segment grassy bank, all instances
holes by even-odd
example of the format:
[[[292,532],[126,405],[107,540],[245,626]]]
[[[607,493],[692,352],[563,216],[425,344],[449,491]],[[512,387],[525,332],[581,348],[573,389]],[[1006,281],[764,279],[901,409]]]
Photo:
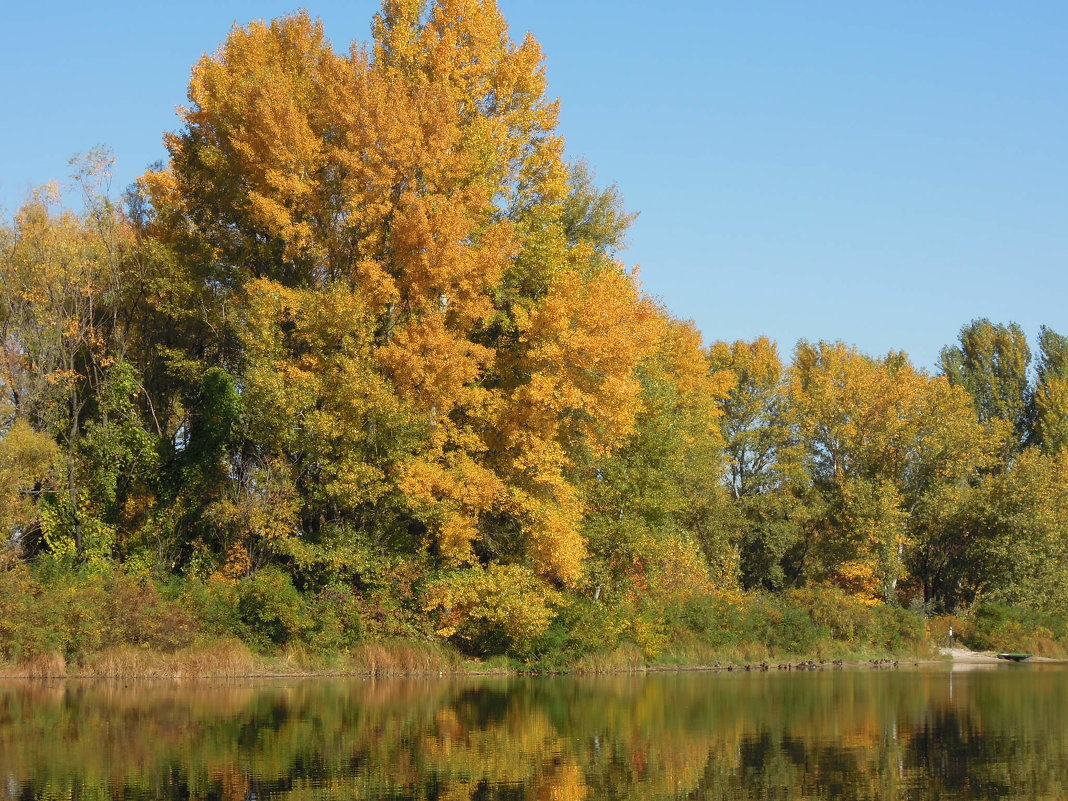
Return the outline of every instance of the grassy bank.
[[[117,646],[87,655],[77,662],[70,662],[59,652],[49,652],[0,667],[0,678],[132,678],[165,679],[210,678],[221,679],[258,676],[337,675],[414,676],[462,672],[465,666],[459,654],[439,645],[406,642],[367,643],[346,652],[330,653],[311,652],[299,647],[287,648],[276,654],[256,653],[240,641],[227,639],[206,643],[172,652],[165,652],[129,646]],[[474,673],[475,664],[467,667]]]
[[[452,633],[435,630],[436,618],[421,612],[420,603],[390,606],[345,587],[300,591],[280,574],[265,571],[245,580],[155,579],[148,575],[115,569],[89,570],[43,561],[35,565],[20,564],[0,572],[0,675],[56,677],[66,676],[175,678],[292,675],[431,675],[467,672],[596,673],[806,661],[865,662],[872,659],[918,659],[934,657],[953,626],[957,643],[981,650],[1022,650],[1053,658],[1068,655],[1068,633],[1059,619],[1011,607],[981,605],[961,616],[925,619],[919,612],[889,605],[869,605],[835,588],[811,588],[782,593],[695,594],[653,602],[647,597],[604,599],[561,597],[545,630],[522,641],[508,636],[507,619],[495,624],[490,609],[479,626]]]
[[[294,647],[277,654],[257,654],[238,641],[225,640],[170,653],[120,646],[89,655],[80,662],[70,663],[58,652],[43,653],[17,663],[0,666],[0,678],[56,679],[67,678],[117,679],[230,679],[254,677],[324,676],[376,676],[381,677],[506,674],[606,674],[651,671],[676,671],[757,667],[761,661],[775,663],[814,660],[820,655],[777,655],[759,647],[730,650],[675,649],[652,659],[633,644],[626,644],[611,651],[588,654],[567,665],[530,663],[507,657],[472,659],[448,647],[411,642],[368,643],[347,652],[317,653]],[[845,655],[843,662],[863,664],[873,657],[870,651],[852,652],[840,647],[834,651]],[[906,654],[878,652],[880,657],[925,658],[923,650]]]

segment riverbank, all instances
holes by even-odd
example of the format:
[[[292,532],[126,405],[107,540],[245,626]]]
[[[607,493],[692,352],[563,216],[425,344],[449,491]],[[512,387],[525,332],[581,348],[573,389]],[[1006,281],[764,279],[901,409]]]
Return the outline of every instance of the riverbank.
[[[438,645],[399,642],[366,644],[347,653],[311,654],[294,648],[275,655],[255,654],[238,641],[223,641],[210,647],[194,648],[171,654],[132,648],[115,648],[90,656],[84,663],[68,665],[59,653],[44,654],[22,663],[0,666],[0,679],[211,679],[372,676],[393,677],[509,675],[595,675],[688,672],[767,672],[857,669],[884,670],[947,664],[959,667],[1008,664],[992,651],[932,647],[924,651],[868,656],[868,652],[852,654],[844,658],[827,659],[819,655],[770,657],[754,661],[727,658],[689,663],[673,660],[648,660],[636,648],[623,648],[611,653],[585,657],[566,667],[547,667],[501,658],[477,660]],[[1068,659],[1035,655],[1028,663],[1068,663]]]
[[[345,652],[325,654],[309,652],[300,648],[287,648],[276,654],[257,654],[238,640],[225,640],[172,653],[129,647],[110,648],[69,664],[59,652],[43,653],[25,661],[0,666],[0,678],[60,679],[65,678],[146,679],[211,679],[288,677],[498,675],[594,675],[669,672],[797,671],[844,668],[884,669],[906,664],[937,662],[927,653],[895,653],[863,651],[847,652],[843,643],[835,652],[843,655],[830,658],[824,654],[784,655],[764,654],[758,658],[742,658],[736,653],[708,654],[708,658],[685,661],[681,654],[669,652],[657,658],[649,658],[636,647],[627,645],[606,653],[586,655],[569,664],[525,662],[504,657],[473,659],[440,644],[399,641],[365,644]]]
[[[938,653],[946,660],[962,664],[1005,664],[1006,660],[999,659],[996,651],[976,651],[961,647],[953,648],[940,648]],[[1043,663],[1061,663],[1068,662],[1068,659],[1038,655],[1032,655],[1026,662]]]
[[[33,566],[22,564],[0,572],[0,676],[162,678],[309,675],[590,674],[729,669],[795,669],[799,666],[880,666],[950,659],[982,659],[985,651],[1020,651],[1053,658],[1068,656],[1063,622],[1015,608],[985,604],[964,615],[925,618],[919,610],[886,604],[871,605],[835,587],[811,587],[774,593],[733,591],[666,599],[643,596],[611,599],[561,595],[536,630],[517,632],[501,609],[483,600],[460,626],[447,626],[414,589],[406,607],[342,589],[301,594],[281,573],[266,571],[235,581],[184,577],[167,580],[111,568],[71,567],[43,559]],[[949,641],[950,627],[956,642],[974,647],[969,653],[941,655],[938,646]]]
[[[505,608],[480,595],[461,620],[453,620],[459,601],[447,612],[430,607],[428,589],[406,589],[406,603],[344,587],[300,591],[279,571],[264,570],[240,580],[186,577],[163,578],[106,567],[93,569],[43,560],[0,571],[0,661],[8,675],[175,676],[291,675],[484,673],[605,673],[808,661],[859,661],[927,656],[925,622],[919,613],[895,605],[869,605],[837,588],[806,588],[775,593],[730,591],[662,597],[649,594],[611,598],[561,594],[535,617],[510,614],[526,597],[513,598]]]

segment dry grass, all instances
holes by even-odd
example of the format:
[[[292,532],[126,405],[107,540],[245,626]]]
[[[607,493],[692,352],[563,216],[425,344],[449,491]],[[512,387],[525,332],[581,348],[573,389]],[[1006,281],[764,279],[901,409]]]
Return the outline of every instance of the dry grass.
[[[122,679],[183,679],[331,675],[418,676],[464,673],[512,673],[519,667],[503,659],[486,662],[463,660],[458,653],[430,642],[395,640],[363,643],[346,653],[325,654],[292,644],[275,657],[257,655],[237,639],[223,639],[169,653],[129,646],[111,648],[93,654],[78,665],[68,665],[58,652],[43,653],[0,671],[0,678],[48,679],[70,677]],[[815,652],[805,655],[772,654],[764,644],[749,642],[717,647],[694,640],[677,642],[651,660],[637,645],[626,643],[613,650],[584,655],[564,670],[578,674],[636,673],[651,670],[698,669],[715,665],[739,665],[792,658],[844,658],[848,660],[866,659],[870,655],[843,647],[840,653],[836,643],[820,643]],[[1051,639],[1035,637],[1026,649],[1040,656],[1066,657],[1064,645]]]
[[[1029,652],[1042,657],[1056,659],[1062,659],[1068,656],[1064,644],[1054,639],[1050,636],[1044,636],[1040,634],[1023,641],[1023,652]]]
[[[571,669],[577,673],[607,673],[640,671],[646,669],[646,658],[643,652],[635,645],[626,643],[611,651],[586,655],[577,660]]]
[[[97,678],[229,678],[259,674],[263,672],[263,660],[259,659],[240,641],[227,639],[218,641],[209,646],[195,647],[168,654],[130,647],[119,647],[105,650],[90,657],[80,669],[76,671],[76,675]]]
[[[456,655],[440,647],[427,643],[403,641],[365,643],[356,647],[351,654],[351,671],[357,673],[368,673],[374,675],[422,675],[452,672],[458,669],[459,661]]]
[[[68,666],[59,653],[42,654],[0,671],[2,678],[49,678],[170,679],[225,678],[290,675],[367,674],[379,676],[430,675],[460,672],[460,656],[444,648],[428,643],[393,641],[362,644],[348,654],[325,656],[298,646],[287,647],[278,658],[257,656],[243,643],[234,639],[224,639],[212,643],[168,653],[128,646],[110,648],[91,655],[80,666]]]
[[[0,677],[7,678],[25,678],[44,679],[63,678],[68,675],[66,662],[62,654],[52,651],[38,654],[15,665],[0,670]]]
[[[770,658],[769,650],[763,643],[743,642],[727,646],[714,647],[698,640],[672,646],[657,658],[657,664],[664,666],[709,667],[719,663],[723,665],[756,663]]]

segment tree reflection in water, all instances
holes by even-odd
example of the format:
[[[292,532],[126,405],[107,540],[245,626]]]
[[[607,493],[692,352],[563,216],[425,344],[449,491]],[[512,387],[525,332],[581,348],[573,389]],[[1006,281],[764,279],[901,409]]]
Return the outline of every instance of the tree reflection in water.
[[[943,669],[861,672],[630,675],[609,677],[400,680],[294,680],[233,683],[23,683],[0,686],[0,798],[83,799],[436,799],[440,801],[670,799],[1065,799],[1068,789],[1068,668],[1034,665],[955,675]]]

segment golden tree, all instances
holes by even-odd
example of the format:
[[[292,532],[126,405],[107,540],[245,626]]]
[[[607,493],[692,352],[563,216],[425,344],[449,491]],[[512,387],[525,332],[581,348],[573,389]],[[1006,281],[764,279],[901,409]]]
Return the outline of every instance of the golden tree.
[[[373,45],[338,54],[326,40],[321,25],[303,13],[234,30],[220,50],[194,67],[182,131],[166,138],[171,162],[141,179],[154,208],[153,233],[180,255],[192,275],[238,313],[218,321],[221,346],[236,373],[246,370],[250,418],[274,421],[276,430],[260,442],[300,480],[305,534],[327,517],[366,520],[368,506],[403,508],[408,531],[422,531],[445,564],[460,566],[481,560],[521,559],[543,578],[568,585],[578,579],[586,549],[578,530],[584,506],[568,473],[576,447],[612,449],[630,432],[640,405],[636,366],[657,343],[661,315],[640,293],[634,276],[597,247],[567,237],[568,172],[556,126],[557,104],[546,99],[542,54],[532,37],[513,44],[496,4],[487,0],[387,0],[375,20]],[[372,418],[384,415],[398,423],[388,433],[371,436]]]
[[[910,516],[928,499],[975,477],[990,461],[1007,434],[996,422],[984,426],[975,419],[969,394],[940,377],[932,377],[914,369],[903,354],[893,352],[883,359],[872,359],[841,343],[800,343],[787,377],[792,423],[804,448],[812,481],[828,503],[828,511],[813,526],[814,552],[823,556],[822,572],[867,598],[890,600],[905,569],[907,550],[914,545]]]

